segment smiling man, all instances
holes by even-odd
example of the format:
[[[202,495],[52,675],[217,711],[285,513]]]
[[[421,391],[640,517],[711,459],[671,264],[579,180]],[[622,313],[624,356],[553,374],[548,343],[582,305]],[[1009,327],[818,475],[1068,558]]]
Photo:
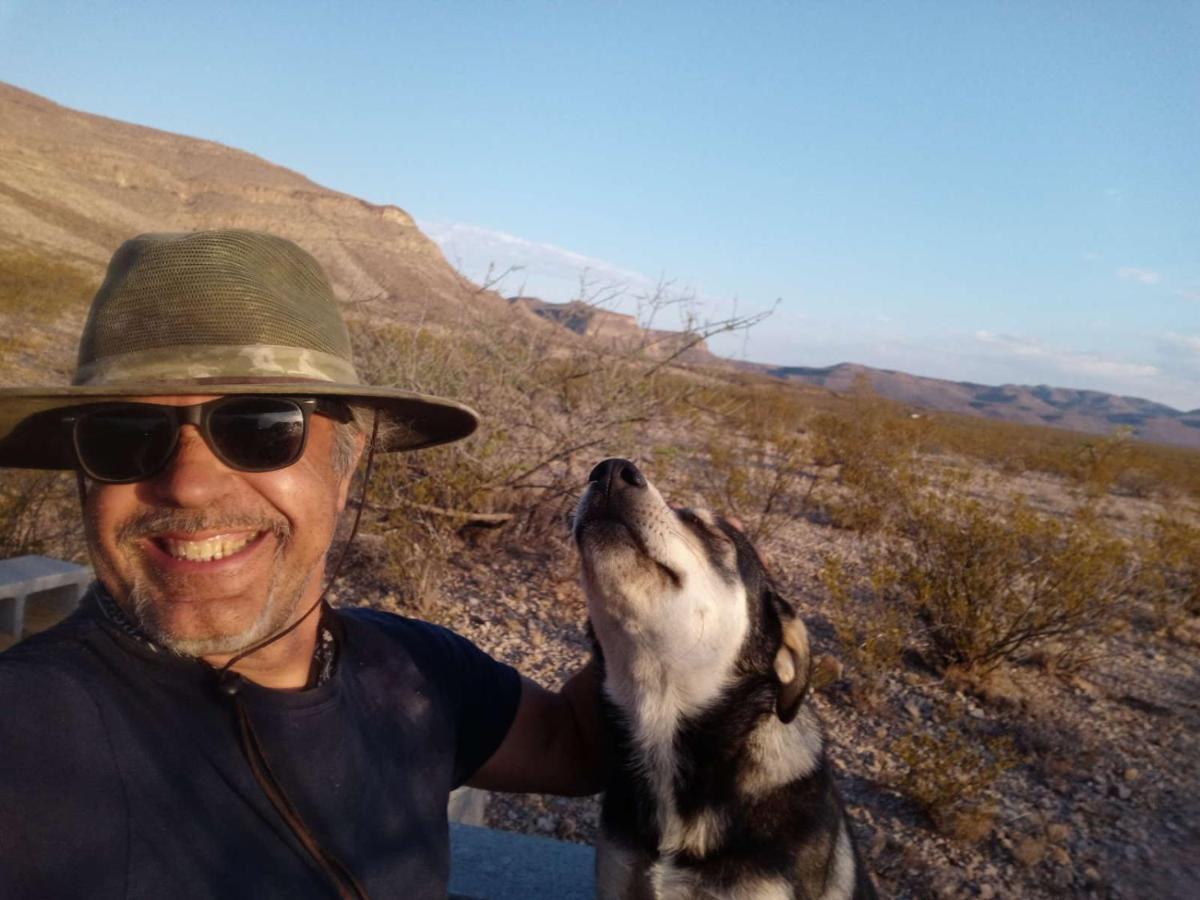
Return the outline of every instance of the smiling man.
[[[452,632],[423,622],[365,609],[332,609],[324,601],[327,556],[362,452],[400,452],[465,438],[476,426],[476,413],[454,401],[360,382],[351,361],[349,339],[327,279],[314,259],[290,241],[253,231],[142,235],[118,249],[87,318],[71,387],[0,390],[0,466],[76,470],[85,532],[97,579],[75,616],[0,655],[0,894],[6,897],[442,897],[448,876],[447,794],[461,783],[502,790],[586,793],[596,789],[595,685],[586,668],[556,694],[542,689]]]

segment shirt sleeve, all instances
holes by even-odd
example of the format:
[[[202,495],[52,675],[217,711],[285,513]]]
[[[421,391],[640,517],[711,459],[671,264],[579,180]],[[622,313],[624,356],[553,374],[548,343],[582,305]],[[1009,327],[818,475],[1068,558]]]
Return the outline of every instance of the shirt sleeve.
[[[432,671],[427,673],[443,690],[452,717],[455,734],[454,788],[464,783],[492,756],[507,734],[515,718],[521,695],[520,676],[515,669],[492,658],[469,640],[445,628],[427,623],[414,623],[426,632],[422,637],[422,648]]]
[[[127,810],[104,727],[94,702],[82,686],[49,667],[19,664],[6,659],[0,663],[0,836],[0,879],[5,897],[73,897],[86,883],[89,897],[124,897]]]

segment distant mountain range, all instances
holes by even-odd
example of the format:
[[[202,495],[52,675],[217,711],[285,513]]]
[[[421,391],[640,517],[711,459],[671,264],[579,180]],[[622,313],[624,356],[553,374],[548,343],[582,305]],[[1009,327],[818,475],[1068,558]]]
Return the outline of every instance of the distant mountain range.
[[[633,318],[580,304],[551,304],[529,297],[505,299],[466,280],[449,265],[439,248],[397,206],[373,204],[323,187],[296,173],[238,149],[71,110],[22,89],[0,83],[0,248],[24,249],[66,260],[99,276],[115,247],[136,233],[234,226],[272,231],[295,240],[321,260],[351,315],[424,321],[452,329],[466,310],[523,323],[523,327],[557,329],[567,347],[581,339],[603,340],[669,355],[679,346],[679,337],[668,332],[643,332]],[[729,366],[775,378],[845,391],[863,374],[880,394],[919,407],[1099,433],[1127,424],[1141,439],[1200,448],[1200,409],[1184,412],[1145,400],[1089,391],[1007,385],[998,387],[930,378],[848,364],[822,368],[785,367],[718,360],[703,343],[690,347],[682,358],[691,364]]]
[[[877,394],[917,407],[972,415],[1027,424],[1039,424],[1098,434],[1109,433],[1124,425],[1132,429],[1135,436],[1144,440],[1200,448],[1200,408],[1185,413],[1154,401],[1093,391],[1051,387],[1012,385],[993,386],[933,378],[845,363],[828,367],[768,366],[750,363],[743,367],[785,380],[823,387],[839,393],[850,390],[858,378],[865,377]]]

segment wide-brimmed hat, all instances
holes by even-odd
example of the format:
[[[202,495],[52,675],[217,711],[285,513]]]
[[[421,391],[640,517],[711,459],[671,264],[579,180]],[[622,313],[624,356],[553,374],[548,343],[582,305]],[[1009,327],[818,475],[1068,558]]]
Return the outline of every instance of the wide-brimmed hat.
[[[244,229],[143,235],[125,242],[113,256],[104,281],[92,303],[81,338],[75,375],[70,386],[0,389],[0,466],[47,469],[74,468],[75,458],[70,437],[62,424],[72,407],[129,398],[187,394],[255,394],[336,397],[375,408],[389,426],[378,450],[411,450],[461,439],[475,431],[479,416],[469,407],[448,399],[390,387],[362,384],[353,363],[349,335],[326,275],[313,257],[290,240]]]

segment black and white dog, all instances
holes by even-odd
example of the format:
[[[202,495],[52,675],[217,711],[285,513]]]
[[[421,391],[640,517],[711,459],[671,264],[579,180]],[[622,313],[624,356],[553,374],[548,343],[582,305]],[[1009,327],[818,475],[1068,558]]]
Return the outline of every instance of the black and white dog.
[[[573,533],[582,556],[582,578],[602,673],[602,703],[609,730],[609,768],[597,854],[597,893],[601,898],[718,898],[762,900],[789,898],[872,898],[876,896],[855,844],[824,753],[821,725],[806,699],[810,665],[807,631],[792,606],[777,593],[761,559],[739,528],[706,512],[673,509],[630,461],[610,458],[594,468],[576,514]]]

